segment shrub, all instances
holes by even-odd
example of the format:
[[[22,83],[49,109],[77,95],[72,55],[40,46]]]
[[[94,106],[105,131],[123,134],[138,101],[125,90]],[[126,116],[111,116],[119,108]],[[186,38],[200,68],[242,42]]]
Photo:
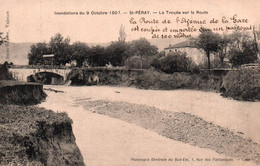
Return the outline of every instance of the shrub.
[[[141,58],[137,56],[135,56],[128,58],[125,62],[125,64],[126,68],[131,69],[140,69],[141,67]]]
[[[174,52],[170,53],[166,56],[162,57],[158,59],[154,59],[152,63],[152,66],[168,74],[170,74],[176,72],[190,72],[194,69],[196,68],[196,64],[191,60],[192,59],[186,56],[188,55],[184,52]]]
[[[135,81],[135,85],[140,88],[149,89],[162,89],[166,90],[177,89],[194,89],[210,91],[218,91],[219,89],[220,80],[215,78],[213,77],[215,76],[210,75],[206,78],[202,78],[202,75],[193,73],[193,74],[181,72],[176,72],[172,74],[167,74],[160,72],[152,70],[146,70],[143,74],[138,76]]]
[[[11,62],[9,65],[8,62],[5,62],[2,66],[0,63],[0,80],[12,80],[13,78],[12,79],[12,74],[9,72],[8,67],[10,64],[11,66]]]
[[[125,64],[126,68],[131,69],[141,69],[141,57],[137,56],[133,56],[129,58],[125,61]],[[142,69],[147,69],[151,68],[152,64],[152,61],[153,63],[154,59],[158,59],[157,57],[159,56],[155,55],[153,56],[143,57],[143,65]]]
[[[259,69],[240,69],[242,70],[234,71],[230,71],[224,78],[222,87],[225,88],[224,96],[231,97],[235,99],[240,100],[251,101],[260,100],[260,73]]]
[[[234,48],[232,48],[229,52],[229,58],[232,65],[236,67],[240,66],[244,64],[252,63],[256,62],[258,58],[257,57],[255,47],[255,43],[253,41],[249,41],[247,42],[243,42],[242,44],[242,48],[241,50]]]

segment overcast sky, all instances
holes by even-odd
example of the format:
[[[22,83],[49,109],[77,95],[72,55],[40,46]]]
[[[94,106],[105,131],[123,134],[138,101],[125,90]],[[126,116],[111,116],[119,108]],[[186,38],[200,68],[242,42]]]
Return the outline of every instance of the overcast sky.
[[[141,37],[151,38],[150,33],[145,33],[131,32],[132,25],[128,22],[132,16],[137,20],[144,16],[147,20],[152,19],[175,19],[177,15],[161,15],[157,14],[141,15],[130,15],[128,11],[135,11],[139,10],[148,11],[184,11],[208,11],[208,14],[194,15],[190,14],[177,16],[192,19],[209,19],[214,17],[220,19],[222,16],[231,17],[235,14],[237,14],[239,18],[247,18],[249,21],[248,25],[259,24],[260,16],[260,4],[259,0],[190,0],[139,0],[126,0],[122,1],[114,0],[97,0],[93,1],[79,0],[74,1],[64,0],[42,0],[38,1],[32,0],[0,0],[0,31],[6,32],[7,28],[5,28],[6,14],[7,10],[9,13],[9,17],[10,25],[9,29],[11,42],[36,42],[49,41],[50,37],[59,32],[65,36],[69,36],[72,41],[77,41],[99,43],[114,41],[118,39],[120,25],[126,26],[127,40],[135,39]],[[70,12],[103,11],[120,11],[122,15],[55,15],[54,12]],[[172,24],[172,27],[179,27],[179,25]],[[127,11],[128,14],[122,14]]]

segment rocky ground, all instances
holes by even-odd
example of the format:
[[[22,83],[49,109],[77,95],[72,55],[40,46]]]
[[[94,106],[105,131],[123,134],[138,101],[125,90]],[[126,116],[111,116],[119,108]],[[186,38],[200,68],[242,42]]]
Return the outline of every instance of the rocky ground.
[[[199,117],[189,113],[179,112],[172,112],[158,109],[152,107],[124,102],[116,102],[101,100],[96,100],[82,99],[77,101],[77,104],[83,105],[85,109],[93,112],[122,120],[126,122],[134,124],[146,129],[153,131],[159,134],[168,138],[195,146],[199,147],[213,150],[221,154],[232,157],[244,160],[245,161],[250,161],[259,164],[260,162],[260,145],[248,138],[248,139],[241,137],[240,135],[220,126],[214,124],[206,121]]]

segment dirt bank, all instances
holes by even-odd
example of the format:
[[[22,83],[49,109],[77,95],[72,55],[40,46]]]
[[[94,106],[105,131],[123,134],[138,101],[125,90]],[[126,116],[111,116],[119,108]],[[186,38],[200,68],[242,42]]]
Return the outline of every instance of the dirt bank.
[[[131,123],[135,124],[149,130],[155,131],[159,134],[171,139],[192,145],[213,150],[221,154],[232,157],[241,159],[245,161],[251,161],[260,164],[260,145],[254,142],[250,139],[246,139],[242,137],[238,134],[231,131],[230,130],[206,121],[201,118],[191,114],[182,112],[173,112],[165,111],[151,107],[123,102],[113,102],[107,101],[97,100],[95,101],[78,101],[78,104],[82,104],[86,110],[92,111],[96,113],[102,114],[110,117],[115,118]]]
[[[39,166],[58,165],[84,166],[83,159],[79,150],[75,142],[75,138],[72,132],[72,120],[64,113],[55,113],[51,110],[47,110],[33,106],[22,106],[0,105],[0,154],[0,165],[35,165]]]
[[[1,80],[0,83],[0,104],[6,104],[25,105],[30,105],[39,103],[45,99],[47,95],[46,94],[43,90],[43,86],[41,84],[31,83],[27,83],[15,81],[5,80]]]
[[[130,86],[133,84],[137,76],[142,75],[144,71],[142,70],[131,70],[118,68],[113,69],[105,68],[95,68],[91,69],[73,69],[69,74],[66,81],[71,80],[71,85],[97,85],[95,84],[102,85],[111,85]]]

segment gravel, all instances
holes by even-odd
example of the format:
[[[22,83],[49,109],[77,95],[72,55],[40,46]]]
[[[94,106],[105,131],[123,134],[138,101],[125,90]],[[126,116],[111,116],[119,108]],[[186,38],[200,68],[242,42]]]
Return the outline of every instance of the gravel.
[[[82,100],[77,102],[78,104],[83,105],[86,110],[96,113],[119,119],[139,126],[152,131],[156,132],[161,135],[171,139],[199,147],[213,150],[221,154],[241,159],[245,161],[251,161],[260,164],[260,145],[254,142],[250,139],[244,138],[228,129],[214,124],[206,121],[198,116],[193,115],[189,113],[179,112],[174,112],[162,110],[152,107],[141,105],[124,102],[115,102],[100,100],[96,100],[86,101]]]

